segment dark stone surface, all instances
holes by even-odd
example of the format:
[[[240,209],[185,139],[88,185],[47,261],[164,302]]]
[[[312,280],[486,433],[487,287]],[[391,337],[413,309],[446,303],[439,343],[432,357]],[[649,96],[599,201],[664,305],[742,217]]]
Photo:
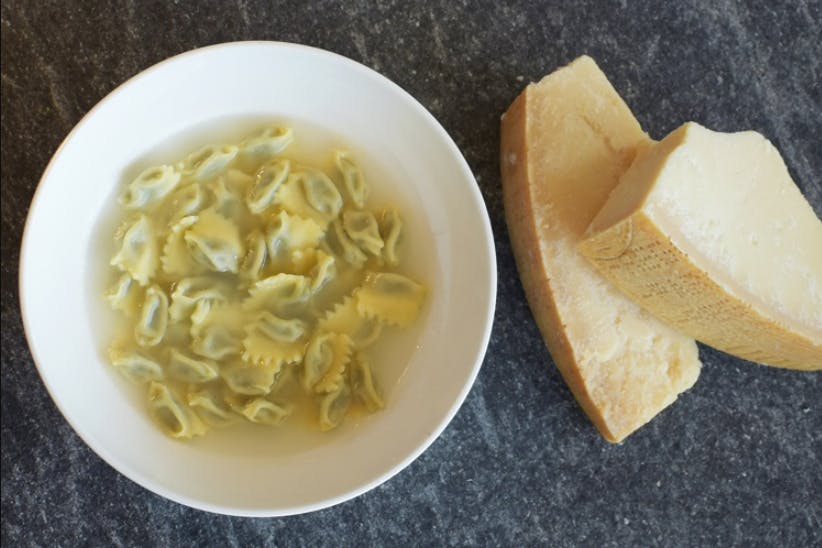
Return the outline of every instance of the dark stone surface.
[[[266,2],[75,2],[8,0],[2,6],[2,545],[399,545],[737,545],[820,546],[822,542],[822,376],[760,367],[702,347],[704,370],[698,385],[622,446],[605,443],[581,413],[555,369],[533,323],[517,277],[503,218],[497,160],[499,116],[524,85],[585,52],[596,58],[648,131],[658,138],[690,118],[720,130],[757,129],[779,146],[796,181],[822,215],[822,3],[818,0],[729,2],[725,1],[638,2],[594,0],[570,2]],[[16,288],[19,246],[28,204],[50,155],[81,116],[121,82],[165,57],[204,45],[243,39],[295,41],[336,51],[374,68],[401,85],[433,112],[461,147],[482,188],[495,233],[499,265],[498,311],[488,354],[476,384],[452,424],[424,455],[388,483],[348,503],[309,515],[280,519],[246,519],[215,516],[163,500],[119,475],[81,443],[54,406],[35,371],[22,331]]]

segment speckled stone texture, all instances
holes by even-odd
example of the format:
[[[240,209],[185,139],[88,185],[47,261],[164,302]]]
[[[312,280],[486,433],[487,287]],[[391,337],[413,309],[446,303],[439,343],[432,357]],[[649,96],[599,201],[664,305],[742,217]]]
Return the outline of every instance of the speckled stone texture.
[[[4,546],[147,545],[187,546],[316,545],[789,546],[822,546],[822,376],[756,366],[703,347],[704,370],[698,384],[658,418],[619,446],[606,443],[586,420],[556,371],[533,323],[516,273],[503,215],[497,157],[499,117],[523,86],[586,52],[595,58],[653,137],[660,137],[690,118],[718,130],[757,129],[774,141],[818,215],[822,213],[822,2],[818,0],[728,2],[712,1],[434,2],[154,2],[113,3],[10,0],[2,3],[2,542]],[[319,46],[352,58],[378,70],[410,92],[437,117],[462,149],[482,189],[494,230],[499,266],[499,300],[492,339],[479,379],[453,422],[425,454],[388,483],[348,503],[309,515],[279,519],[240,519],[207,514],[164,500],[122,477],[87,448],[56,410],[34,368],[22,330],[17,291],[18,249],[28,205],[47,161],[76,121],[118,84],[164,58],[199,46],[242,39],[284,40]]]

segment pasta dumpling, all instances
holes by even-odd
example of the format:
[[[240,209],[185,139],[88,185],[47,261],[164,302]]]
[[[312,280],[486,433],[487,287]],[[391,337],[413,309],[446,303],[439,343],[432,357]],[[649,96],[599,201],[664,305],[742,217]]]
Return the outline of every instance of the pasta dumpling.
[[[195,261],[212,271],[237,273],[239,260],[243,252],[243,247],[237,227],[225,218],[212,210],[205,210],[199,216],[196,222],[185,232],[184,237],[190,252]]]
[[[271,425],[279,425],[290,415],[293,409],[291,405],[276,403],[260,397],[254,398],[242,405],[236,405],[234,409],[250,421],[255,423]]]
[[[398,248],[400,241],[402,230],[402,222],[396,210],[387,210],[383,213],[380,225],[380,234],[384,242],[382,256],[386,263],[391,266],[397,266],[399,262]]]
[[[294,139],[293,129],[286,127],[271,127],[265,129],[259,134],[244,141],[241,146],[244,154],[255,156],[273,156],[285,150]]]
[[[328,242],[329,246],[334,253],[342,258],[356,269],[361,269],[368,258],[353,241],[348,236],[339,220],[334,220],[329,231],[329,237]]]
[[[124,232],[121,239],[121,248],[111,261],[111,265],[130,274],[132,278],[144,286],[148,285],[150,280],[156,272],[159,260],[156,235],[151,222],[146,215],[140,215]]]
[[[368,191],[363,174],[347,152],[337,150],[334,155],[335,163],[341,174],[343,179],[343,185],[350,200],[358,209],[363,209],[368,195]]]
[[[243,278],[254,281],[258,280],[262,277],[267,261],[268,252],[266,239],[263,233],[259,230],[255,230],[248,235],[246,249],[246,255],[242,260],[240,266],[240,273]]]
[[[206,185],[213,198],[211,209],[216,213],[226,219],[237,218],[241,216],[242,207],[244,207],[243,202],[239,194],[228,186],[227,179],[223,176],[218,176],[211,182]]]
[[[120,311],[129,316],[136,315],[138,307],[143,295],[138,283],[127,273],[123,273],[116,282],[106,294],[106,297],[113,309]]]
[[[268,228],[266,236],[269,252],[272,257],[281,256],[288,251],[298,249],[315,248],[319,245],[324,233],[323,228],[312,219],[300,217],[299,215],[290,214],[285,211],[280,211],[273,219]]]
[[[302,384],[304,389],[318,393],[329,393],[338,390],[345,382],[345,372],[351,357],[353,345],[351,340],[347,335],[334,333],[320,333],[313,338],[307,349],[303,363],[303,369]]]
[[[205,389],[189,393],[186,398],[188,404],[207,425],[213,427],[224,427],[236,423],[240,418],[224,400],[216,394],[214,390]]]
[[[360,248],[375,256],[380,256],[384,243],[380,235],[378,225],[376,219],[372,213],[368,211],[358,211],[348,210],[343,213],[343,227],[346,233],[353,242]]]
[[[168,223],[172,225],[182,218],[189,216],[194,215],[206,207],[207,199],[202,186],[196,183],[192,183],[184,186],[173,192],[168,199],[166,207],[167,212]]]
[[[238,146],[228,145],[207,145],[188,156],[182,165],[183,172],[198,182],[203,182],[213,177],[223,170],[233,161],[239,150]]]
[[[214,360],[221,360],[231,356],[238,355],[241,349],[240,343],[231,331],[225,327],[220,325],[210,325],[201,329],[192,339],[191,349],[200,356]]]
[[[110,353],[111,364],[124,376],[130,381],[137,384],[161,380],[165,377],[162,367],[155,361],[137,352],[124,352],[113,350]]]
[[[343,204],[342,197],[331,179],[326,175],[320,171],[311,169],[303,169],[299,175],[302,187],[306,200],[310,206],[324,218],[327,220],[335,219],[339,214]]]
[[[374,412],[384,407],[384,402],[378,392],[376,384],[372,374],[370,365],[366,357],[358,353],[352,361],[350,368],[350,380],[352,392],[357,399],[364,405],[369,412]]]
[[[375,318],[384,323],[403,327],[407,327],[416,320],[423,302],[425,291],[422,286],[404,276],[393,273],[369,273],[363,284],[355,293],[359,312],[367,317]]]
[[[249,290],[249,295],[242,304],[248,310],[270,310],[276,313],[285,314],[293,311],[309,299],[311,280],[305,276],[281,273],[266,278],[255,283]]]
[[[181,176],[172,166],[163,165],[146,169],[129,184],[126,194],[122,198],[123,205],[129,209],[145,209],[159,202],[174,189],[180,180]]]
[[[318,327],[324,331],[345,334],[350,337],[355,348],[360,349],[366,348],[374,343],[381,333],[382,325],[374,319],[366,317],[359,313],[356,301],[351,296],[347,296],[324,315],[318,322]]]
[[[270,392],[279,372],[275,367],[270,365],[254,366],[241,361],[236,361],[222,368],[220,374],[226,384],[230,390],[238,394],[249,395],[265,395]]]
[[[188,406],[181,402],[177,395],[164,383],[153,381],[149,385],[148,394],[149,412],[164,432],[173,437],[185,439],[203,435],[207,429],[196,414]]]
[[[208,382],[218,377],[219,369],[216,363],[210,361],[192,357],[184,353],[177,349],[171,349],[168,367],[169,375],[178,380],[189,383],[203,383]]]
[[[351,389],[346,385],[342,385],[340,388],[323,396],[320,402],[319,417],[319,423],[322,431],[327,431],[336,428],[342,421],[351,403]]]
[[[189,276],[197,273],[203,270],[202,266],[194,260],[189,252],[189,248],[184,239],[185,232],[198,220],[198,216],[188,216],[182,218],[171,226],[163,250],[163,254],[161,260],[163,271],[168,274],[185,276]]]
[[[156,285],[153,285],[146,290],[145,296],[140,315],[134,330],[135,338],[139,345],[146,347],[155,346],[164,338],[168,324],[168,299],[164,292]]]
[[[284,319],[267,312],[263,312],[257,316],[256,320],[247,327],[247,334],[243,342],[244,351],[243,360],[253,365],[262,365],[274,367],[275,374],[286,363],[296,363],[302,358],[305,344],[301,341],[306,331],[305,323],[297,319]]]
[[[188,277],[177,282],[171,295],[171,304],[169,311],[172,321],[180,321],[190,317],[199,301],[206,300],[221,302],[227,300],[227,291],[219,281],[209,276]]]
[[[255,175],[254,182],[248,191],[246,197],[246,203],[249,209],[252,213],[259,214],[263,212],[273,204],[277,191],[282,184],[288,177],[290,170],[290,162],[285,159],[277,159],[262,166]]]

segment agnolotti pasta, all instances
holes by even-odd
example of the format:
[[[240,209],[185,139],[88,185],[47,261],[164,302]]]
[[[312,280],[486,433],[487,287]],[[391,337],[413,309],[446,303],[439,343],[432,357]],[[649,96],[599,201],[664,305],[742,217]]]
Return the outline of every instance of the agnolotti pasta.
[[[271,126],[237,143],[206,145],[180,161],[149,168],[129,182],[120,200],[126,220],[115,235],[117,249],[110,263],[116,272],[104,296],[128,327],[108,353],[114,369],[145,390],[149,414],[164,433],[181,440],[201,436],[209,430],[244,422],[270,426],[281,425],[302,408],[314,417],[315,428],[324,431],[338,427],[355,410],[372,413],[385,407],[378,376],[366,352],[394,327],[408,327],[418,318],[427,293],[422,285],[396,271],[402,260],[402,221],[396,209],[371,210],[365,173],[348,151],[336,150],[326,159],[325,170],[289,155],[295,134],[290,128]]]
[[[214,210],[206,210],[201,212],[195,222],[185,232],[183,237],[186,243],[190,256],[198,263],[209,270],[217,272],[237,272],[239,260],[244,251],[238,228],[230,221]]]
[[[351,158],[348,152],[339,150],[334,153],[335,163],[342,176],[344,189],[347,197],[356,208],[362,209],[368,196],[368,191],[363,174],[357,165]]]
[[[168,324],[168,299],[162,289],[155,285],[153,285],[146,290],[143,304],[137,321],[134,329],[135,339],[139,345],[146,347],[154,346],[160,343],[165,335]]]
[[[142,285],[146,286],[155,274],[159,263],[159,258],[157,236],[150,220],[144,215],[140,215],[136,220],[125,228],[121,237],[116,237],[120,242],[120,248],[111,261],[111,265],[128,274]]]
[[[350,210],[344,212],[342,216],[343,222],[343,227],[348,237],[361,249],[366,251],[372,255],[379,257],[384,244],[379,232],[379,228],[375,217],[373,213],[369,211],[358,211]]]
[[[402,275],[394,273],[369,273],[366,277],[364,283],[355,293],[358,311],[367,317],[374,318],[383,323],[403,327],[407,327],[415,321],[422,305],[425,294],[424,287]]]
[[[165,165],[145,169],[129,186],[127,192],[122,199],[123,205],[129,209],[145,209],[157,203],[176,187],[180,180],[180,173],[170,166]]]
[[[111,307],[123,313],[129,317],[134,316],[138,310],[139,303],[144,296],[137,282],[127,273],[123,273],[111,288],[105,295]]]

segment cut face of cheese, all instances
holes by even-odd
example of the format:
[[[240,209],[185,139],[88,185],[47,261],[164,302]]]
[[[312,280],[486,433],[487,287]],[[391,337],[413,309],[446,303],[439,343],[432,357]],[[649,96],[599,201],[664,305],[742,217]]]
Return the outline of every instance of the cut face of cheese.
[[[533,314],[552,357],[575,397],[606,439],[618,442],[654,417],[696,381],[700,368],[695,341],[669,328],[636,305],[597,272],[576,249],[586,229],[632,161],[638,149],[651,143],[630,111],[591,58],[582,57],[535,84],[529,85],[503,116],[501,132],[501,167],[506,218],[519,273]]]
[[[679,330],[723,351],[754,361],[788,368],[810,370],[822,369],[822,224],[793,182],[777,149],[755,131],[731,134],[714,132],[689,122],[639,156],[591,224],[588,238],[579,248],[603,274],[653,314]]]

